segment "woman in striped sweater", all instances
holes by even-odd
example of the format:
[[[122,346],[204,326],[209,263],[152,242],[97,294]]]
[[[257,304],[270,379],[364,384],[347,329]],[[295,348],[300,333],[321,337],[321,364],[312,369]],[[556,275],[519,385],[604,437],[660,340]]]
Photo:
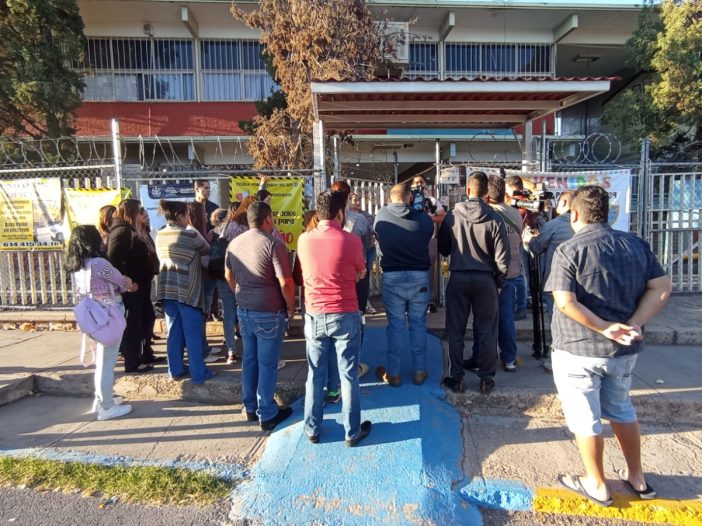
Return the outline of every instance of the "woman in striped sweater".
[[[188,229],[189,217],[187,205],[182,202],[161,200],[160,210],[167,222],[166,226],[158,232],[156,239],[156,250],[160,264],[160,272],[158,276],[158,297],[162,302],[168,328],[167,350],[169,374],[172,379],[181,380],[190,374],[193,384],[201,384],[214,376],[214,372],[206,368],[204,360],[203,338],[204,316],[204,294],[201,261],[201,257],[209,254],[209,245],[196,231]],[[189,369],[183,365],[183,348],[187,346]]]

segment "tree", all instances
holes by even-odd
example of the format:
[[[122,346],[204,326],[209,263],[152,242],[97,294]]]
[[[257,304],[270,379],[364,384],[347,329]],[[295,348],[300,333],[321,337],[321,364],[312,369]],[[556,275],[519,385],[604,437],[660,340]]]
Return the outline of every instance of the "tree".
[[[651,60],[651,64],[660,77],[653,86],[651,91],[655,107],[664,112],[672,111],[683,125],[699,126],[702,121],[702,3],[698,0],[688,0],[676,2],[668,0],[662,5],[662,17],[664,25],[664,31],[658,34],[656,52]]]
[[[607,104],[602,121],[626,143],[632,144],[645,137],[651,138],[654,147],[661,153],[675,153],[695,135],[699,141],[702,126],[702,3],[696,0],[666,0],[661,4],[649,4],[641,11],[638,27],[627,42],[627,50],[630,65],[636,69],[637,74],[633,81]]]
[[[84,86],[81,75],[70,68],[81,59],[84,48],[83,22],[75,0],[0,0],[0,135],[28,135],[34,138],[67,136],[73,134],[74,111],[81,103],[80,92]]]
[[[260,39],[275,71],[275,79],[285,96],[285,104],[273,105],[269,115],[259,114],[253,119],[254,135],[249,145],[255,167],[288,168],[308,168],[311,163],[311,143],[313,120],[311,86],[312,80],[354,80],[371,78],[383,58],[379,30],[364,0],[260,0],[258,9],[246,13],[235,2],[231,10],[234,17],[261,31]]]

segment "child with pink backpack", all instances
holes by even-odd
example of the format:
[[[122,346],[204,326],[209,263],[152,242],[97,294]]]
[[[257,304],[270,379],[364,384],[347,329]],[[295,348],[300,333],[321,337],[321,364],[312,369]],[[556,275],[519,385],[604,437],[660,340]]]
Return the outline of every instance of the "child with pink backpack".
[[[83,349],[87,337],[94,339],[96,344],[95,367],[95,399],[92,412],[97,412],[97,420],[108,420],[128,414],[132,411],[132,406],[122,403],[122,398],[113,396],[114,370],[117,360],[124,327],[124,309],[120,293],[138,291],[138,285],[115,269],[104,257],[102,239],[96,227],[89,225],[80,225],[73,230],[67,248],[65,269],[72,273],[77,303],[75,311],[77,321],[84,334]]]

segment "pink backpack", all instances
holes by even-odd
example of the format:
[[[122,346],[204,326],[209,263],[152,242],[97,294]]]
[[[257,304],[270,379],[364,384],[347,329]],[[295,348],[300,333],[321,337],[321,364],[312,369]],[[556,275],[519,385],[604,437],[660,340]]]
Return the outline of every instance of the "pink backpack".
[[[88,292],[74,308],[76,322],[83,333],[95,341],[106,346],[111,346],[119,342],[126,326],[126,319],[117,304],[111,304],[103,303],[93,298],[91,292],[91,265],[79,272],[87,273],[82,276],[86,281]],[[111,289],[114,298],[114,291]],[[75,273],[77,278],[79,273]]]

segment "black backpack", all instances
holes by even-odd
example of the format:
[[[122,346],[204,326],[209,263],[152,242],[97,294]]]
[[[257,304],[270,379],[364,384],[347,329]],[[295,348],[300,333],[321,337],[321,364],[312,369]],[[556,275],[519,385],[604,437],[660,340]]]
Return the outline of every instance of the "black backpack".
[[[224,279],[225,269],[225,260],[227,248],[229,243],[227,237],[221,235],[212,241],[210,249],[210,257],[208,265],[208,271],[211,277],[218,279]]]

